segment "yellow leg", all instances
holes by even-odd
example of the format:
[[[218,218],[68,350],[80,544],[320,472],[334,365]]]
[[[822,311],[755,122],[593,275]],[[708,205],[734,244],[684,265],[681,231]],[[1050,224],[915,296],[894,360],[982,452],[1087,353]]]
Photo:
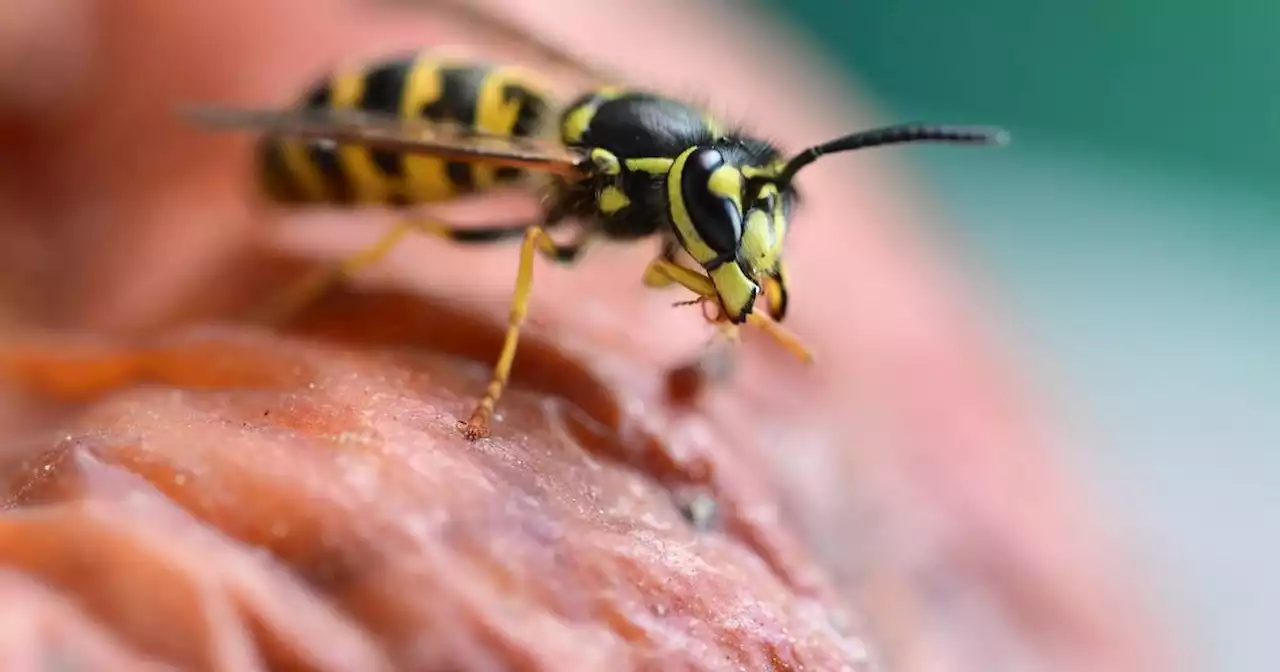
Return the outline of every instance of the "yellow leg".
[[[665,288],[670,286],[675,283],[670,276],[657,267],[655,263],[649,265],[646,269],[643,276],[643,282],[646,287],[655,288]]]
[[[289,286],[270,304],[260,317],[263,322],[277,323],[288,319],[317,299],[337,283],[380,261],[408,234],[412,232],[462,243],[484,244],[522,236],[528,227],[524,224],[481,228],[456,228],[446,224],[429,220],[407,220],[399,223],[375,243],[334,265],[318,269]],[[560,247],[545,237],[542,252],[560,261],[571,261],[579,248],[570,246]]]
[[[714,285],[708,277],[696,271],[686,268],[666,259],[660,258],[653,261],[645,270],[644,281],[647,286],[654,287],[666,286],[673,283],[681,285],[706,300],[719,301]],[[806,347],[793,335],[784,329],[768,316],[759,311],[753,311],[748,314],[747,321],[763,331],[791,353],[806,363],[812,363],[813,357]]]
[[[337,264],[318,269],[314,272],[305,276],[282,291],[263,313],[262,320],[273,323],[280,322],[288,319],[317,299],[335,284],[380,261],[409,233],[420,227],[412,222],[403,222],[398,224],[370,246],[344,259]]]
[[[687,268],[667,259],[659,258],[650,263],[644,273],[644,282],[647,287],[661,287],[679,284],[700,296],[709,299],[717,299],[718,296],[710,279],[701,273]]]
[[[540,227],[528,227],[522,244],[515,288],[511,301],[508,325],[502,349],[484,396],[466,421],[458,423],[467,438],[473,440],[486,437],[490,434],[489,424],[496,405],[509,379],[517,348],[520,330],[526,315],[532,284],[533,263],[538,253],[556,249],[555,245]]]
[[[667,269],[673,267],[677,269],[684,269],[675,260],[678,249],[672,241],[664,241],[659,257],[647,267],[643,276],[643,281],[646,286],[653,288],[664,288],[676,283]],[[700,299],[694,301],[695,303],[711,297],[700,295]]]
[[[754,311],[748,315],[748,322],[763,331],[799,359],[806,364],[812,364],[814,360],[812,355],[799,339],[781,326],[771,318],[757,311]]]

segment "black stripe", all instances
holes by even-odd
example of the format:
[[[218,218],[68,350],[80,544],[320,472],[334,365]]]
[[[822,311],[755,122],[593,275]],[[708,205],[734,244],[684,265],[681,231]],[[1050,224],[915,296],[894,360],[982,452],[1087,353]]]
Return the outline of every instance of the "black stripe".
[[[518,101],[519,106],[516,120],[510,134],[516,138],[526,138],[535,135],[540,129],[544,121],[548,108],[546,101],[536,92],[518,83],[511,83],[503,87],[502,95],[505,101]],[[504,166],[495,170],[495,178],[500,183],[509,183],[519,180],[526,171],[516,167]]]
[[[326,184],[331,200],[337,203],[350,203],[353,199],[353,192],[346,176],[342,171],[335,146],[310,141],[307,145],[308,158],[321,174]],[[310,109],[326,109],[332,104],[332,87],[328,81],[314,88],[307,98],[303,106]]]
[[[260,180],[267,195],[274,200],[286,203],[296,203],[306,199],[298,186],[284,159],[282,148],[278,141],[268,138],[260,142],[256,149]]]
[[[458,123],[468,128],[475,128],[480,91],[484,81],[491,71],[484,65],[440,68],[441,94],[437,100],[423,107],[419,113],[428,120]],[[475,187],[471,164],[459,161],[446,162],[446,171],[456,190],[462,193],[474,192]]]
[[[394,115],[399,114],[408,74],[415,61],[402,59],[386,63],[369,71],[365,76],[362,96],[356,107],[364,111]],[[383,150],[370,151],[371,160],[380,172],[391,178],[400,178],[404,175],[403,166],[397,153]]]

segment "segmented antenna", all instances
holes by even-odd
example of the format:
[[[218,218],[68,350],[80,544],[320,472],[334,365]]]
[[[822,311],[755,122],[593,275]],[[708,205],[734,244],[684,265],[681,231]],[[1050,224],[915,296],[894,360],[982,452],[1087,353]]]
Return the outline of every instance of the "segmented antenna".
[[[777,179],[783,184],[789,183],[798,171],[824,155],[893,144],[932,142],[955,144],[1002,145],[1009,143],[1009,132],[996,127],[905,124],[863,131],[838,138],[804,150],[788,161]]]

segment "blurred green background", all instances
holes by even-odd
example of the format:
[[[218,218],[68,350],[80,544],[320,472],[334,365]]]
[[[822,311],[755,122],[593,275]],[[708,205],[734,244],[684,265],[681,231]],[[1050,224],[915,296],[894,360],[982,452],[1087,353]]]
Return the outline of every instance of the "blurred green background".
[[[1109,523],[1127,545],[1189,656],[1187,668],[1257,672],[1280,670],[1274,631],[1280,620],[1280,581],[1272,573],[1280,554],[1280,465],[1280,189],[1280,34],[1280,3],[1273,0],[1182,1],[910,0],[903,1],[759,0],[762,5],[791,16],[799,30],[850,72],[893,119],[1002,124],[1013,130],[1015,145],[1002,152],[903,151],[951,217],[946,235],[981,272],[981,287],[1070,432],[1067,457],[1094,478],[1095,490],[1118,515]]]

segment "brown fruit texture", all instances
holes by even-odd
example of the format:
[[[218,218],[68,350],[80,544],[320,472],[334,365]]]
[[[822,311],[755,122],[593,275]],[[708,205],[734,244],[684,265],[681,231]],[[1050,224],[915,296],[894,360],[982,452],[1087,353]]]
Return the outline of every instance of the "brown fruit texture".
[[[492,439],[468,443],[453,425],[485,383],[486,369],[465,359],[388,346],[427,343],[486,352],[499,335],[460,315],[401,296],[348,295],[332,298],[303,324],[307,340],[234,327],[193,329],[129,347],[50,342],[8,348],[5,373],[42,399],[84,405],[61,417],[46,449],[26,451],[7,471],[10,506],[22,512],[7,523],[0,559],[78,597],[134,651],[201,668],[235,655],[293,669],[581,669],[864,669],[864,645],[795,539],[773,516],[760,516],[770,497],[752,469],[733,458],[728,443],[698,438],[699,416],[664,414],[656,385],[643,404],[617,395],[654,376],[637,367],[607,384],[546,345],[531,343],[521,377],[543,390],[513,390]],[[714,523],[682,513],[685,493],[696,493],[716,506]]]
[[[11,333],[0,359],[7,386],[4,433],[0,657],[31,670],[55,657],[96,669],[136,669],[135,660],[200,669],[842,669],[868,669],[866,649],[893,670],[1168,669],[1124,578],[1104,551],[1078,490],[1064,479],[1023,391],[1008,383],[956,281],[915,224],[932,216],[883,155],[841,159],[805,175],[806,204],[788,250],[794,294],[788,324],[820,358],[808,371],[753,334],[736,351],[729,382],[665,375],[701,349],[708,331],[696,309],[672,310],[680,295],[644,290],[638,277],[652,249],[602,249],[574,269],[537,268],[529,332],[491,440],[465,443],[453,427],[483,389],[485,366],[496,355],[515,250],[464,250],[412,240],[352,290],[333,294],[284,334],[230,321],[291,268],[258,252],[263,247],[331,259],[376,237],[379,221],[346,216],[280,222],[259,212],[249,195],[247,139],[202,135],[176,121],[173,105],[194,100],[278,105],[313,75],[340,59],[462,41],[487,54],[513,50],[428,13],[375,11],[335,0],[226,0],[220,3],[8,1],[1,10],[0,73],[0,274]],[[696,95],[793,148],[871,123],[837,99],[812,63],[739,12],[651,3],[488,2],[514,14],[528,27],[645,85]],[[642,54],[616,49],[620,25],[634,44],[665,45]]]

